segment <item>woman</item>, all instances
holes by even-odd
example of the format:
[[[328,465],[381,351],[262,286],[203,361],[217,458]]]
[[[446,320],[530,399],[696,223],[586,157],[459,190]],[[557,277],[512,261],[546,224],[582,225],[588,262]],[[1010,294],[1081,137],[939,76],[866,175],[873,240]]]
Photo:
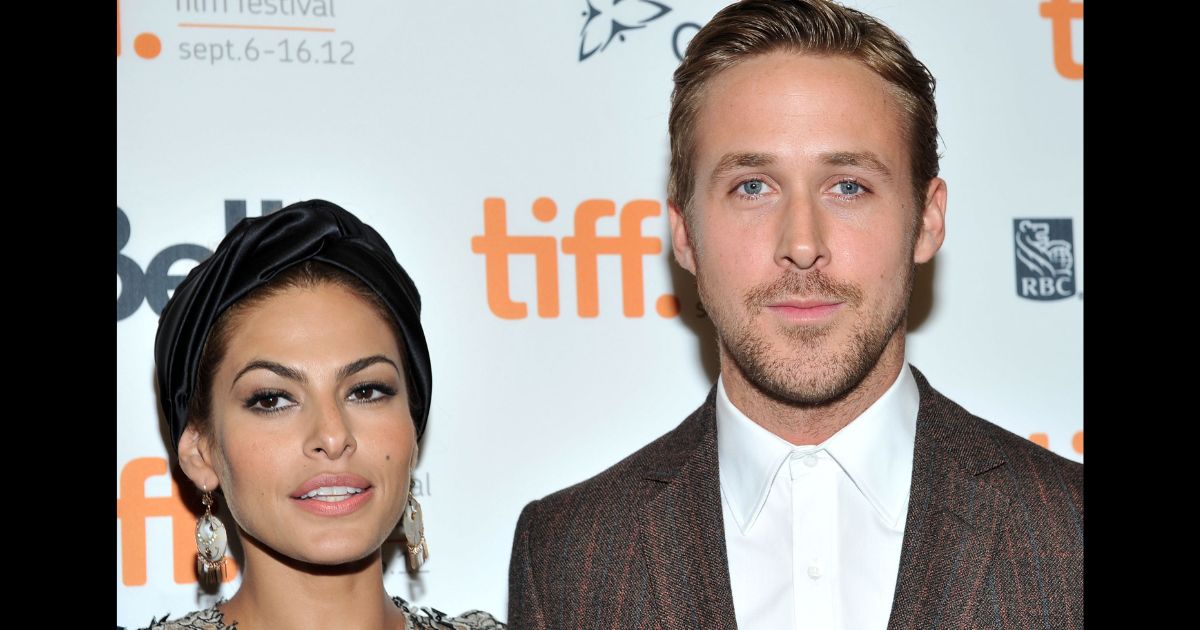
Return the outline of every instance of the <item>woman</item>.
[[[379,234],[344,209],[323,200],[296,203],[264,217],[243,220],[225,237],[212,256],[194,268],[176,290],[161,316],[154,349],[160,401],[182,469],[201,493],[206,512],[197,525],[198,571],[208,580],[223,573],[225,528],[212,514],[215,501],[223,498],[236,522],[245,553],[240,590],[230,599],[173,621],[152,621],[151,630],[186,628],[253,630],[260,628],[504,628],[493,617],[478,610],[453,619],[388,596],[384,588],[381,546],[402,519],[410,565],[416,568],[428,555],[417,501],[410,494],[412,469],[428,414],[431,389],[430,360],[419,318],[420,294]]]

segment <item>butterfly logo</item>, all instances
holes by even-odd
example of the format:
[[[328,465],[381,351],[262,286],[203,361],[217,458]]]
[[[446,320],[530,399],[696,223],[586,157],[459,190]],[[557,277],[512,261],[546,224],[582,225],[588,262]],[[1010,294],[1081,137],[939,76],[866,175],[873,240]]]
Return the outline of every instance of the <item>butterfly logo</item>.
[[[654,0],[587,0],[587,9],[581,13],[586,19],[581,32],[579,55],[580,62],[605,49],[614,39],[625,40],[625,31],[640,29],[671,11],[670,7]]]

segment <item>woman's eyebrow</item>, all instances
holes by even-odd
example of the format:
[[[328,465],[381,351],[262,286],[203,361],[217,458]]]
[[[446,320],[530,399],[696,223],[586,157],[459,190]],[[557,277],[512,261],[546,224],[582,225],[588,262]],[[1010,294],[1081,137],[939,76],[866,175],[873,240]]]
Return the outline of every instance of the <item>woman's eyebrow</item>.
[[[376,363],[385,362],[391,365],[399,375],[401,373],[400,369],[394,361],[382,355],[374,355],[359,359],[346,365],[339,370],[337,376],[338,380],[341,380]]]
[[[307,379],[303,373],[298,370],[283,365],[277,362],[265,360],[254,360],[247,364],[233,379],[234,385],[245,374],[256,369],[265,369],[287,379],[299,382],[301,384],[307,384]],[[391,365],[399,375],[401,370],[394,361],[382,355],[371,355],[354,361],[340,368],[337,373],[337,380],[341,380],[370,366],[382,362]]]
[[[256,369],[264,369],[272,372],[284,378],[306,384],[308,379],[299,371],[276,362],[264,360],[254,360],[249,363],[241,370],[237,374],[233,380],[234,385],[244,374]]]

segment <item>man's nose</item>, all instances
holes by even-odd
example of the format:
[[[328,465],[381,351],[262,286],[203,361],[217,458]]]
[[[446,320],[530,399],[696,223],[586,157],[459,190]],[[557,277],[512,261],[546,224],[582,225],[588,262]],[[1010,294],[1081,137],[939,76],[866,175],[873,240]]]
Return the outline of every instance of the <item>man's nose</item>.
[[[778,219],[778,236],[775,260],[780,266],[804,270],[821,267],[828,263],[829,253],[825,240],[826,218],[819,203],[806,194],[795,194],[788,197]]]

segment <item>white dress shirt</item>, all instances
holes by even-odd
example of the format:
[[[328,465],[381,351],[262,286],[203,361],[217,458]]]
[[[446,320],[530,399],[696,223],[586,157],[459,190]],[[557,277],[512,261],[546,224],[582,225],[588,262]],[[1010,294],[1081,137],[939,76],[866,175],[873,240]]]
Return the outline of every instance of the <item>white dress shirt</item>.
[[[740,629],[885,630],[890,613],[898,572],[911,481],[919,391],[906,363],[896,380],[881,397],[852,422],[819,445],[795,446],[753,422],[729,401],[722,379],[718,379],[716,410],[719,468],[725,535],[736,620]]]

